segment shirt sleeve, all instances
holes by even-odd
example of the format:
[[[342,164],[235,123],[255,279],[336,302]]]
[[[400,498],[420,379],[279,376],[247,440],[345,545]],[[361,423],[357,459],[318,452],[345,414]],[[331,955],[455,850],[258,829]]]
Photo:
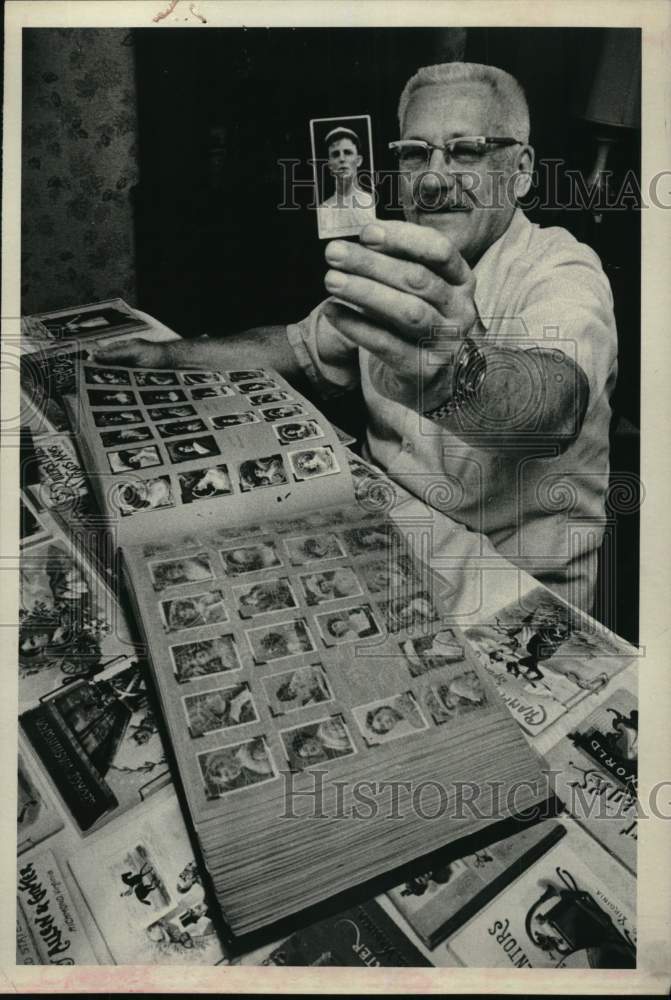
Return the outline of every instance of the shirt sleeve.
[[[324,303],[320,303],[305,319],[287,326],[287,338],[301,367],[312,382],[316,384],[325,395],[338,395],[359,385],[360,375],[358,350],[338,332],[323,314],[322,309]],[[327,339],[333,360],[326,362],[320,356],[318,345]]]

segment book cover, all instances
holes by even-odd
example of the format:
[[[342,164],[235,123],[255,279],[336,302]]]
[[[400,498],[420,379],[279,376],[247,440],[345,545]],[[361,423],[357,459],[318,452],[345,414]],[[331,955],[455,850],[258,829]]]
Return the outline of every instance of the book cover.
[[[637,701],[632,692],[619,687],[547,753],[554,777],[556,793],[564,802],[568,811],[609,851],[631,870],[636,872],[637,846],[638,724]]]
[[[609,858],[593,841],[575,840],[570,836],[564,838],[453,936],[449,942],[450,948],[465,965],[480,968],[521,968],[632,969],[636,967],[635,882],[615,861],[606,867],[603,860]]]
[[[468,627],[465,634],[487,672],[491,676],[510,712],[526,732],[532,735],[543,731],[573,706],[590,694],[604,689],[613,677],[635,658],[638,651],[602,626],[562,601],[545,588],[537,587],[520,601],[501,609],[494,622]]]
[[[332,966],[361,968],[398,967],[426,967],[432,965],[375,901],[371,900],[311,925],[295,933],[274,949],[262,964],[277,966]]]
[[[388,896],[428,948],[433,948],[452,933],[507,885],[519,876],[545,852],[549,850],[566,832],[562,825],[552,821],[546,821],[444,865],[420,874],[389,891]]]

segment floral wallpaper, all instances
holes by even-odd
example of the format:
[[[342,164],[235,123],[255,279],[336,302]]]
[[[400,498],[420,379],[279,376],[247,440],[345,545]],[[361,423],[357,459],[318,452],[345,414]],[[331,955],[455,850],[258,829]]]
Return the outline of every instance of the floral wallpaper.
[[[131,192],[138,179],[136,101],[132,36],[123,29],[24,29],[23,36],[22,207],[22,312],[26,314],[120,295],[132,305],[136,286]]]

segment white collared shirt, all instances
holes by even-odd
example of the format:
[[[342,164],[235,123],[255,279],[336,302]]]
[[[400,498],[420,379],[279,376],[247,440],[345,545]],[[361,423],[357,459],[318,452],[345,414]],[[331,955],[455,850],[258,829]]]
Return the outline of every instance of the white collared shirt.
[[[617,372],[617,339],[610,286],[596,254],[561,227],[539,228],[517,209],[506,232],[484,254],[475,267],[475,300],[485,344],[510,344],[518,348],[559,348],[581,367],[589,382],[589,404],[579,436],[561,455],[547,448],[541,457],[512,449],[484,450],[377,391],[378,378],[371,379],[371,370],[380,366],[365,349],[355,352],[321,312],[321,303],[307,318],[288,327],[289,340],[303,369],[328,394],[361,385],[368,412],[366,447],[369,457],[409,491],[472,530],[486,534],[499,552],[580,607],[591,607],[596,570],[596,558],[604,528],[609,446],[610,398]],[[342,364],[325,365],[317,351],[317,333],[326,323],[329,337],[343,344]]]

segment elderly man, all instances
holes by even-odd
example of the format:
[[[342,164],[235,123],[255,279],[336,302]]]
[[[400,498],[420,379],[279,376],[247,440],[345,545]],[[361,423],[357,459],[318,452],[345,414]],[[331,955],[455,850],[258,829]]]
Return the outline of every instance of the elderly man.
[[[289,378],[305,373],[327,393],[361,385],[368,409],[367,452],[391,476],[427,502],[451,494],[450,515],[474,531],[484,532],[503,555],[585,609],[591,606],[603,521],[608,469],[609,396],[616,376],[616,337],[611,290],[596,255],[561,228],[542,229],[530,223],[516,203],[530,188],[533,164],[527,104],[521,87],[510,75],[489,65],[452,63],[420,69],[405,87],[398,109],[402,139],[390,144],[399,156],[401,192],[407,222],[379,221],[363,228],[359,244],[334,240],[326,245],[326,290],[333,295],[301,322],[284,328],[257,329],[224,340],[155,345],[140,342],[107,352],[98,359],[147,365],[257,366],[270,363]]]

